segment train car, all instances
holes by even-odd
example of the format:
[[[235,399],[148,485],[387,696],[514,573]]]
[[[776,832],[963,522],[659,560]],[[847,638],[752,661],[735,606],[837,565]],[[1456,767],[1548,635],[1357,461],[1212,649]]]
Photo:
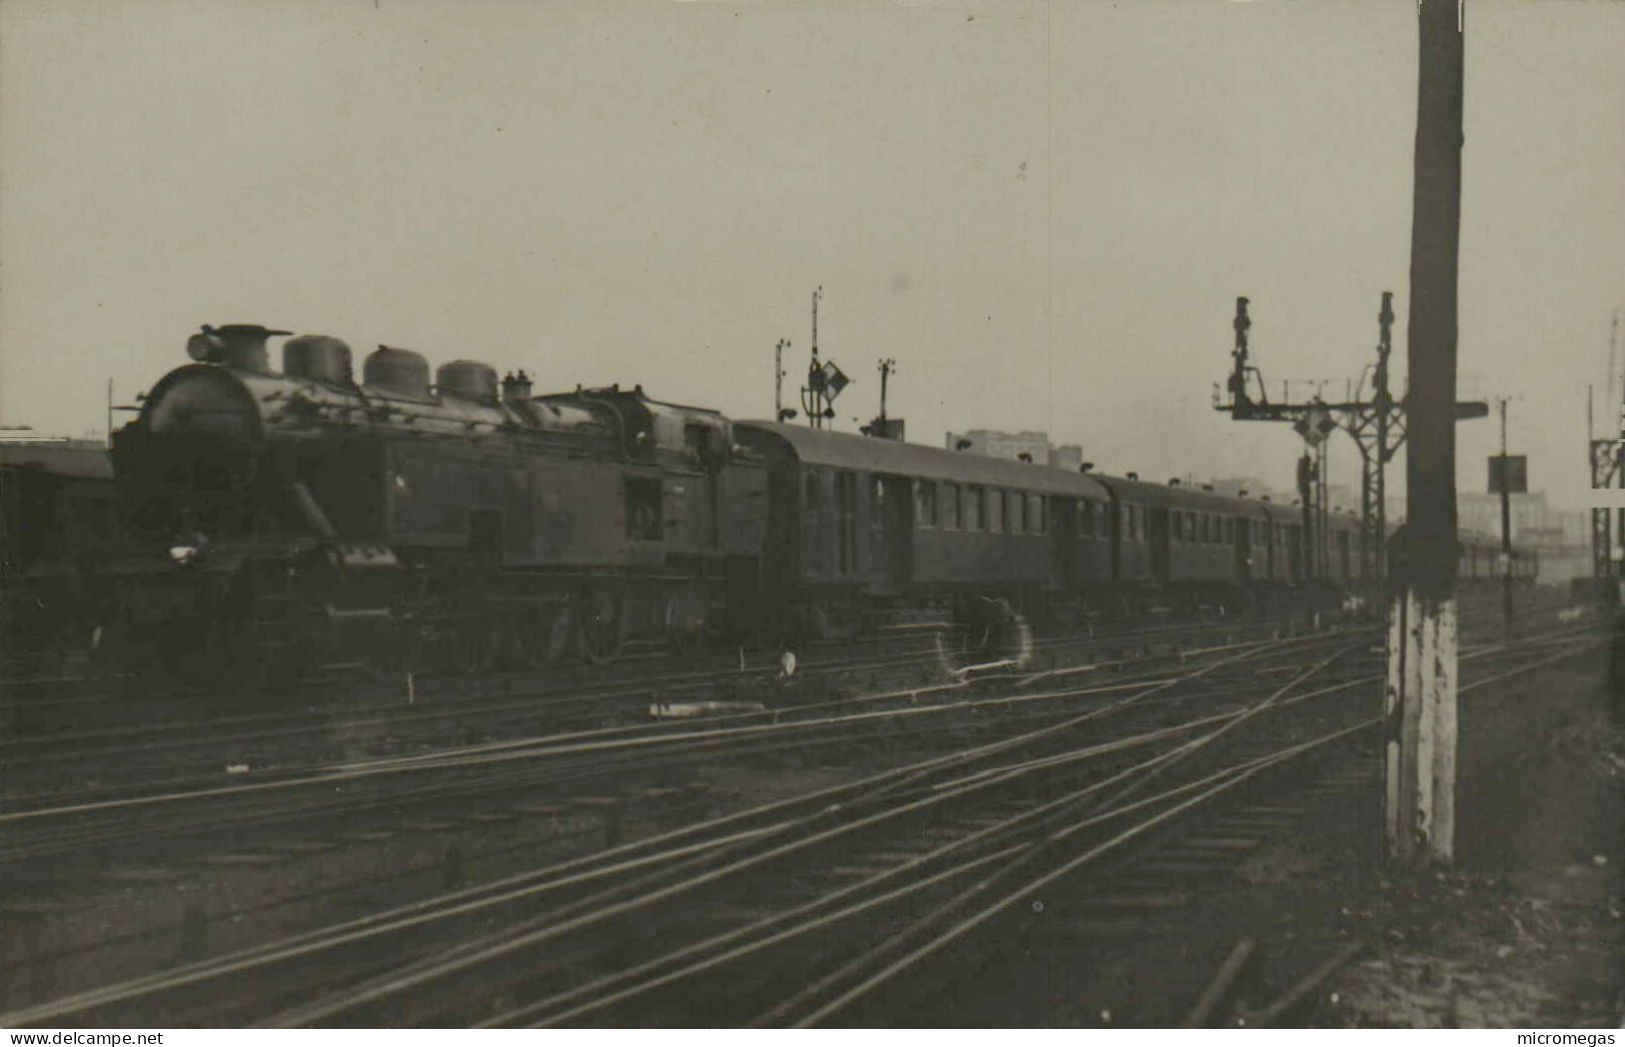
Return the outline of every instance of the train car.
[[[1304,559],[1304,548],[1302,538],[1302,512],[1299,508],[1279,505],[1272,502],[1261,501],[1265,517],[1265,557],[1268,569],[1264,580],[1274,587],[1290,587],[1302,585],[1308,576]]]
[[[1357,515],[1334,512],[1328,516],[1327,523],[1328,554],[1327,559],[1328,580],[1331,584],[1348,589],[1358,588],[1364,581],[1360,542],[1361,538],[1361,521]]]
[[[1112,492],[1120,539],[1119,548],[1128,554],[1119,557],[1117,577],[1124,603],[1158,606],[1167,599],[1188,610],[1201,606],[1235,606],[1251,573],[1251,535],[1247,525],[1257,512],[1256,504],[1181,484],[1155,485],[1133,479],[1101,476],[1099,481]]]
[[[770,478],[768,526],[764,557],[764,586],[782,600],[782,614],[818,632],[852,630],[892,611],[949,606],[964,611],[976,599],[1003,599],[1037,617],[1078,613],[1081,587],[1111,580],[1110,491],[1092,477],[1013,461],[803,427],[753,421],[735,426],[740,443],[766,460]]]
[[[110,460],[105,445],[87,441],[16,441],[0,443],[0,639],[9,654],[36,664],[42,655],[86,651],[92,643],[101,592],[98,567],[120,534],[119,513]]]
[[[200,654],[216,665],[334,659],[432,655],[433,663],[471,671],[488,667],[505,653],[534,664],[574,654],[593,660],[611,657],[630,639],[692,639],[713,627],[712,609],[725,605],[730,561],[756,557],[766,516],[763,469],[735,452],[730,423],[715,412],[661,403],[634,389],[604,388],[536,398],[522,373],[502,381],[488,365],[463,359],[440,366],[431,385],[427,360],[413,351],[383,347],[366,357],[361,382],[353,380],[349,346],[325,335],[293,337],[283,346],[283,371],[270,369],[267,340],[288,333],[234,324],[194,336],[187,348],[197,362],[168,373],[146,396],[138,419],[115,436],[114,471],[142,550],[117,566],[125,583],[111,633],[133,651],[153,651],[165,665]]]

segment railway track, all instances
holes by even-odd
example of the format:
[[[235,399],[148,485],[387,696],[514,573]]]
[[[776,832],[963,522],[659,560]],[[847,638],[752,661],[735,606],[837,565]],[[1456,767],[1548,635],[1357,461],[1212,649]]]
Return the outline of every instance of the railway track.
[[[175,788],[218,782],[227,769],[280,773],[346,761],[451,748],[478,739],[525,736],[536,731],[648,723],[652,705],[740,698],[775,705],[862,683],[944,680],[938,646],[926,635],[876,653],[819,657],[802,666],[799,680],[777,680],[778,663],[736,667],[684,668],[662,673],[610,673],[601,678],[547,683],[515,675],[468,681],[445,681],[403,692],[386,702],[368,699],[242,713],[225,710],[173,720],[9,736],[0,740],[0,757],[10,769],[6,793],[12,805],[64,804],[156,786]],[[1183,646],[1210,637],[1265,635],[1297,625],[1291,618],[1197,622],[1038,640],[1033,655],[1047,663]],[[62,778],[73,776],[90,783],[63,789]]]
[[[369,826],[384,836],[406,824],[414,829],[441,816],[429,801],[437,789],[447,812],[481,810],[497,821],[518,802],[528,805],[540,818],[557,818],[560,806],[548,803],[543,789],[556,784],[561,768],[546,761],[564,746],[482,747],[446,760],[397,761],[378,780],[389,784],[372,796],[331,793],[332,782],[302,782],[309,804],[298,810],[288,801],[293,792],[245,790],[240,796],[262,798],[264,792],[277,792],[277,799],[232,810],[224,795],[155,798],[158,817],[134,818],[128,804],[91,812],[44,812],[35,817],[7,816],[11,824],[3,826],[11,883],[25,884],[29,868],[39,868],[42,886],[60,885],[73,853],[99,856],[118,852],[117,871],[129,875],[151,866],[155,877],[186,861],[187,854],[206,861],[238,856],[249,874],[255,858],[274,858],[280,848],[366,834]],[[895,696],[896,706],[852,716],[780,723],[764,722],[680,732],[681,759],[713,768],[721,764],[782,756],[803,759],[811,747],[820,747],[847,762],[905,765],[917,753],[964,745],[967,738],[990,737],[1097,708],[1133,682],[1119,681],[1033,693],[924,704],[907,704],[907,696]],[[585,745],[590,753],[617,752],[621,768],[647,772],[658,745],[648,740],[605,739]],[[446,780],[447,764],[512,769],[510,776]],[[680,787],[646,790],[633,787],[619,799],[636,807],[640,793],[661,791],[678,800],[688,794]],[[432,786],[405,790],[401,780],[435,778]],[[37,823],[26,837],[16,829],[27,822]],[[671,811],[672,817],[689,818],[692,809]],[[577,798],[584,801],[606,801],[603,795]],[[88,825],[77,818],[95,816]],[[836,779],[853,773],[843,768]],[[763,773],[774,776],[773,763]]]
[[[834,955],[854,954],[842,928],[882,913],[913,912],[955,897],[955,889],[1018,860],[1008,847],[1033,846],[1033,834],[1054,830],[1057,813],[1101,793],[1101,780],[1144,794],[1116,796],[1095,818],[1150,817],[1194,794],[1173,765],[1194,769],[1245,723],[1268,717],[1256,708],[1257,689],[1269,682],[1289,709],[1372,682],[1371,673],[1304,693],[1306,681],[1332,670],[1332,662],[1310,672],[1283,654],[1343,643],[1347,660],[1371,642],[1321,635],[1227,653],[1181,674],[1090,688],[1054,689],[1067,670],[1000,681],[1009,691],[957,704],[980,712],[1003,711],[1003,738],[981,732],[969,747],[951,732],[937,733],[963,746],[802,796],[705,819],[696,808],[672,811],[670,824],[649,837],[483,887],[438,894],[405,907],[175,969],[162,984],[141,980],[4,1017],[9,1022],[104,1016],[109,1020],[199,1021],[426,1022],[574,1023],[594,1020],[680,1022],[661,986],[684,984],[681,1000],[696,992],[692,980],[768,950],[833,933],[841,941]],[[1215,765],[1205,780],[1217,798],[1303,755],[1302,739]],[[495,962],[503,970],[531,971],[522,956],[546,942],[549,970],[499,995],[483,974],[470,998],[467,972]],[[649,969],[614,950],[633,940],[648,963],[653,923],[710,930],[696,940],[655,940],[664,969]],[[505,743],[407,765],[469,759],[540,760],[548,748]],[[314,962],[322,984],[350,986],[342,1005],[329,998],[318,1013],[304,1006],[313,986],[296,974]],[[1575,644],[1555,635],[1526,643],[1521,662],[1567,656]],[[760,1015],[738,1014],[739,1020],[823,1021],[846,1010],[778,1013],[763,1002]],[[419,955],[448,959],[448,948],[474,958],[455,968],[407,969],[398,958]],[[208,998],[240,1000],[241,1012],[192,1011],[189,994],[206,986]],[[747,754],[782,752],[770,731],[719,736],[748,742]],[[867,725],[931,715],[914,706],[878,710]],[[229,979],[246,972],[277,991],[239,996]],[[624,996],[629,984],[598,984],[611,973],[622,980],[637,971],[659,983]],[[1110,723],[1110,731],[1083,745],[1068,734]],[[380,980],[413,986],[407,1003],[393,989],[377,996]],[[740,994],[731,974],[727,998],[768,1000],[770,991]],[[1477,659],[1521,660],[1489,645]],[[629,919],[642,929],[628,937],[615,921]],[[480,933],[492,925],[506,928],[500,942]],[[783,884],[788,895],[773,896],[763,883]],[[595,1004],[589,984],[614,1000]],[[722,730],[789,726],[761,722]],[[782,881],[761,873],[789,867]],[[697,883],[672,882],[685,869]],[[729,758],[712,747],[706,761]]]

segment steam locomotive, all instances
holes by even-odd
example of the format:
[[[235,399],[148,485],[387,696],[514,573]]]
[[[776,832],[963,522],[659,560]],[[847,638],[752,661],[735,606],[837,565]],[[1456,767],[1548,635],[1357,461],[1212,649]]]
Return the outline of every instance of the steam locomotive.
[[[105,569],[116,593],[97,635],[107,655],[171,669],[199,662],[260,679],[315,662],[367,661],[392,670],[434,665],[475,672],[505,661],[538,666],[566,659],[606,662],[632,643],[699,647],[709,636],[792,644],[811,635],[844,635],[929,612],[969,621],[992,605],[1040,620],[1068,622],[1151,610],[1241,609],[1308,592],[1330,594],[1361,581],[1356,520],[1333,517],[1326,578],[1308,569],[1299,510],[1182,486],[1159,485],[771,422],[734,422],[711,410],[657,401],[635,386],[535,395],[523,371],[500,379],[488,364],[454,359],[434,372],[418,352],[382,346],[367,356],[355,381],[350,347],[336,338],[307,334],[284,341],[280,373],[271,368],[269,341],[290,333],[244,324],[205,328],[187,343],[193,362],[163,376],[113,443],[113,464],[131,546]],[[1463,546],[1468,573],[1478,569],[1477,551]]]

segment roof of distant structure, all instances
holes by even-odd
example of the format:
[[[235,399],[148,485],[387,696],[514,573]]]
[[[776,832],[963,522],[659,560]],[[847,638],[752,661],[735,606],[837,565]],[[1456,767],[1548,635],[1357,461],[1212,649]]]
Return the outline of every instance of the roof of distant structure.
[[[16,467],[31,467],[73,478],[111,479],[113,474],[108,450],[101,442],[86,440],[0,440],[0,465]]]

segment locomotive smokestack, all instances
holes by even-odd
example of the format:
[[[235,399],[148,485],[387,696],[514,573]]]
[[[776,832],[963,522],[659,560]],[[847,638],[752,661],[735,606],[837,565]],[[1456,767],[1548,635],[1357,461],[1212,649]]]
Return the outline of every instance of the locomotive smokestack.
[[[532,384],[531,377],[522,369],[516,372],[505,375],[502,381],[502,395],[504,400],[527,400],[531,399]]]

